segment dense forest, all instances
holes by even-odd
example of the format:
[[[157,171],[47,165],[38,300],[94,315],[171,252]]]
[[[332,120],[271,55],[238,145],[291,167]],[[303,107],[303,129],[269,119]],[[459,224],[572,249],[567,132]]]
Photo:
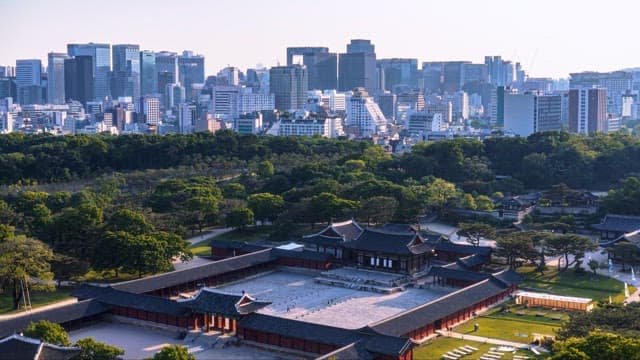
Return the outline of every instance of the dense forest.
[[[201,133],[191,135],[147,136],[138,135],[124,136],[71,136],[57,137],[45,135],[28,136],[16,133],[0,136],[0,184],[61,182],[95,176],[107,173],[146,169],[161,169],[179,166],[242,167],[242,162],[254,159],[267,160],[282,156],[341,157],[341,162],[359,157],[365,149],[373,146],[365,142],[316,138],[266,137],[239,135],[229,131],[222,131],[215,134]],[[379,178],[397,183],[410,179],[419,180],[429,175],[456,183],[464,187],[485,192],[496,175],[510,176],[525,188],[543,189],[562,182],[573,188],[597,188],[606,189],[626,176],[640,172],[640,140],[631,136],[616,134],[586,137],[563,133],[552,132],[534,134],[527,138],[490,138],[483,141],[466,139],[420,144],[407,154],[386,158],[374,164],[367,164]]]

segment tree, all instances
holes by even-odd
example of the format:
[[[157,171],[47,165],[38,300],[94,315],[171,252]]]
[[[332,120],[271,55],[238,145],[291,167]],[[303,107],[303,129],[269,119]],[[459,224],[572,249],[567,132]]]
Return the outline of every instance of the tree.
[[[587,251],[595,251],[598,247],[588,238],[573,234],[563,234],[561,235],[557,235],[549,236],[546,241],[546,244],[552,255],[560,255],[564,257],[564,271],[569,267],[569,255],[574,255],[574,262],[579,264]],[[560,270],[560,262],[558,262],[558,267]]]
[[[222,191],[225,199],[231,198],[236,199],[242,199],[246,198],[246,191],[245,186],[239,183],[235,182],[226,184],[222,187]]]
[[[59,286],[61,281],[71,280],[74,277],[86,274],[89,269],[89,263],[63,254],[54,254],[54,256],[50,263],[52,271]],[[111,256],[104,256],[105,252],[102,257],[107,258]]]
[[[362,201],[359,212],[361,218],[366,219],[367,224],[370,225],[372,221],[377,224],[384,224],[392,219],[398,207],[398,202],[394,197],[384,196],[377,196]]]
[[[50,344],[62,346],[70,346],[71,344],[68,334],[64,328],[60,325],[46,320],[41,320],[39,321],[30,323],[23,332],[24,336],[40,340]]]
[[[270,161],[266,160],[264,160],[258,164],[258,167],[257,172],[258,176],[262,178],[266,178],[270,177],[274,175],[274,166]]]
[[[280,195],[276,195],[269,193],[258,193],[248,196],[247,201],[248,207],[252,210],[256,219],[262,221],[275,219],[280,214],[284,208],[284,200]]]
[[[195,355],[189,353],[187,348],[183,346],[177,345],[170,345],[172,346],[167,346],[163,348],[160,352],[156,353],[152,358],[146,360],[196,360]]]
[[[125,353],[123,349],[103,343],[95,341],[93,338],[86,338],[77,341],[75,345],[81,349],[81,353],[78,355],[72,358],[72,360],[114,360]]]
[[[477,205],[475,201],[475,200],[471,194],[465,193],[460,201],[460,207],[466,209],[472,210],[476,210],[477,209]]]
[[[113,214],[108,220],[105,227],[105,230],[113,232],[124,231],[134,235],[138,235],[147,234],[155,230],[153,225],[147,222],[144,214],[133,211],[129,209],[120,209]]]
[[[241,208],[233,209],[226,215],[226,225],[229,227],[236,228],[242,230],[247,226],[252,224],[255,222],[254,215],[251,209],[244,207]]]
[[[551,358],[552,360],[595,359],[606,359],[621,360],[625,359],[636,360],[640,359],[640,339],[623,336],[616,334],[599,331],[595,331],[590,333],[587,337],[578,338],[574,337],[554,343],[554,354]]]
[[[624,241],[622,241],[615,244],[613,248],[609,250],[615,257],[621,261],[622,265],[622,270],[626,272],[625,265],[626,265],[635,260],[637,260],[639,251],[637,245]]]
[[[47,283],[53,278],[49,262],[53,258],[53,254],[50,248],[40,241],[22,236],[15,236],[0,242],[0,284],[4,291],[11,294],[13,302],[13,309],[18,309],[21,300],[23,295],[21,284],[26,281],[32,278],[36,278],[41,281],[26,285],[34,288],[38,288],[44,290],[51,290],[54,288]]]
[[[201,234],[204,225],[212,225],[216,222],[219,211],[219,202],[217,198],[212,196],[197,196],[189,199],[186,204],[186,212],[187,224],[196,225]]]
[[[557,332],[558,338],[562,340],[574,337],[586,337],[591,332],[597,329],[627,337],[631,337],[640,338],[640,303],[634,302],[626,304],[615,303],[611,304],[605,303],[595,308],[590,312],[572,312],[568,320],[563,323]]]
[[[494,227],[484,223],[475,222],[473,223],[460,223],[457,233],[459,236],[466,237],[468,242],[474,246],[478,246],[480,241],[482,238],[489,239],[494,237],[496,233]]]
[[[534,248],[531,236],[529,234],[522,232],[514,232],[498,237],[496,240],[496,254],[507,259],[507,263],[511,269],[515,269],[517,266],[518,259],[532,259],[539,255]]]
[[[127,264],[131,255],[129,245],[134,240],[132,240],[136,235],[123,231],[107,231],[100,239],[97,245],[91,262],[94,269],[99,270],[115,270],[115,276],[118,277],[120,269]],[[105,254],[109,254],[109,256],[105,256]]]
[[[593,259],[587,263],[588,267],[592,270],[594,275],[596,275],[596,271],[599,267],[599,264],[597,260]]]
[[[437,178],[429,184],[426,189],[427,195],[426,204],[437,210],[442,210],[445,205],[449,200],[458,196],[458,191],[456,188],[455,184],[439,178]]]
[[[492,199],[485,195],[479,195],[475,198],[475,202],[477,206],[477,210],[486,211],[490,211],[494,209],[494,204]]]
[[[309,210],[315,221],[324,221],[328,223],[333,219],[344,216],[347,211],[354,210],[358,207],[358,202],[340,198],[333,194],[324,192],[312,197],[309,202]]]

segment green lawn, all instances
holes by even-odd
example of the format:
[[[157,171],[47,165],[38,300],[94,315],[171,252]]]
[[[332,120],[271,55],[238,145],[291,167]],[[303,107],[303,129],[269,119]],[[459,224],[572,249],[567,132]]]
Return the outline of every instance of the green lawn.
[[[234,230],[230,232],[219,235],[215,237],[216,240],[224,241],[245,242],[249,242],[268,237],[272,227],[266,226],[264,227],[253,228],[242,230]],[[211,237],[190,246],[190,248],[194,255],[199,256],[207,256],[211,254],[210,242],[214,237]]]
[[[492,348],[498,347],[498,345],[491,344],[487,344],[471,341],[449,338],[443,337],[439,337],[422,345],[414,350],[414,360],[425,360],[440,359],[442,355],[459,347],[467,345],[477,348],[479,350],[461,358],[465,360],[471,360],[478,359]],[[527,356],[531,359],[535,359],[536,357],[533,353],[527,350],[518,349],[514,354]],[[512,360],[514,353],[506,353],[500,360]]]
[[[543,321],[535,321],[524,319],[518,319],[505,317],[501,318],[484,316],[480,316],[454,328],[454,331],[459,333],[499,339],[523,343],[528,343],[532,341],[532,334],[535,333],[555,336],[555,331],[560,324],[555,326]],[[479,324],[479,330],[474,333],[474,324]]]
[[[595,275],[590,272],[586,272],[576,273],[572,268],[559,273],[556,267],[549,267],[542,275],[536,271],[534,267],[528,266],[519,268],[517,271],[526,277],[526,281],[519,286],[549,291],[559,295],[591,298],[596,301],[607,301],[610,295],[618,300],[616,301],[622,301],[624,297],[620,298],[619,295],[623,295],[624,291],[624,284],[617,280],[601,275]],[[630,288],[630,293],[636,289]]]
[[[66,287],[60,287],[52,292],[31,292],[30,295],[32,308],[34,308],[71,298],[70,294],[74,288]],[[10,295],[6,294],[0,294],[0,314],[5,314],[19,312],[12,309],[12,300]]]

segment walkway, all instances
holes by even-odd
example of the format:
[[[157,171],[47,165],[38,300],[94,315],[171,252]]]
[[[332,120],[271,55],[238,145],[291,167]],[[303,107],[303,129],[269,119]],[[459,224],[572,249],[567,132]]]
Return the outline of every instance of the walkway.
[[[42,306],[36,307],[30,310],[4,315],[0,315],[0,321],[7,320],[19,317],[41,312],[47,310],[64,306],[77,302],[77,298],[72,298]]]
[[[531,350],[529,349],[534,349],[539,352],[548,352],[547,350],[541,347],[529,344],[515,342],[498,339],[479,336],[439,330],[435,332],[442,336],[447,337],[478,342],[482,343],[486,343],[517,348]]]
[[[220,235],[224,234],[233,230],[233,228],[217,228],[205,232],[205,233],[186,239],[192,245],[200,242],[206,240],[211,239]]]
[[[434,232],[443,235],[447,236],[450,241],[454,243],[469,245],[466,238],[457,235],[458,228],[454,226],[446,224],[435,222],[431,222],[422,226],[422,230]],[[480,246],[484,246],[495,247],[496,245],[495,240],[486,240],[482,239],[479,243]]]
[[[631,294],[629,298],[626,299],[627,302],[640,302],[640,273],[639,275],[640,269],[634,268],[636,271],[635,281],[630,273],[621,272],[622,266],[614,263],[612,272],[609,272],[608,268],[602,269],[596,269],[597,274],[613,278],[622,282],[626,282],[627,284],[635,286],[638,290]],[[586,254],[582,264],[583,268],[588,271],[590,270],[587,264],[591,260],[596,260],[602,265],[608,265],[608,258],[606,253],[602,254],[602,249],[599,249],[598,251]]]

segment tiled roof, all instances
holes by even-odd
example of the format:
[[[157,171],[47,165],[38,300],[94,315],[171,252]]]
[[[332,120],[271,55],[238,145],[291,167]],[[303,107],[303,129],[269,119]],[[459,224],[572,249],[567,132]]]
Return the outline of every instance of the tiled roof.
[[[63,324],[71,321],[88,317],[106,312],[109,309],[96,300],[86,300],[59,307],[24,315],[7,320],[0,321],[0,337],[5,337],[23,330],[32,322],[43,320],[48,320],[59,324]]]
[[[367,228],[356,240],[345,243],[345,247],[353,249],[384,253],[389,253],[401,255],[407,255],[419,253],[424,253],[432,248],[427,244],[422,243],[422,239],[415,233],[397,233],[389,232],[377,229],[373,229]],[[416,241],[420,243],[416,245],[411,245]]]
[[[175,301],[170,299],[118,290],[111,287],[97,287],[89,285],[84,285],[72,293],[73,296],[77,296],[84,298],[90,294],[93,298],[106,305],[110,305],[119,306],[163,314],[178,316],[183,316],[188,315],[190,311]]]
[[[5,360],[64,360],[69,359],[79,354],[81,350],[77,347],[64,347],[41,342],[40,340],[17,335],[13,335],[4,339],[0,340],[0,359]]]
[[[333,256],[329,254],[320,252],[306,250],[300,251],[279,249],[273,248],[273,255],[279,257],[299,259],[318,261],[324,262],[330,260]]]
[[[210,246],[221,249],[226,249],[241,250],[247,253],[254,252],[262,250],[267,249],[267,247],[259,245],[251,244],[243,242],[226,241],[216,240],[215,239],[210,242]]]
[[[258,302],[248,296],[227,294],[214,291],[211,289],[203,288],[193,298],[177,302],[182,306],[190,309],[195,312],[202,313],[210,313],[232,317],[238,317],[255,311],[272,303],[269,302]],[[245,305],[240,306],[239,302],[244,296],[247,301]]]
[[[315,234],[308,237],[303,237],[302,241],[306,243],[314,244],[322,246],[331,246],[335,247],[343,244],[343,239],[340,237],[334,237],[322,235]]]
[[[438,276],[444,278],[460,280],[475,282],[481,281],[490,277],[491,275],[483,273],[469,271],[437,266],[432,266],[427,275],[430,276]]]
[[[129,292],[140,293],[144,293],[181,284],[200,280],[217,275],[275,261],[276,257],[272,253],[271,248],[209,263],[198,267],[186,269],[129,281],[114,284],[113,288]]]
[[[470,255],[477,254],[486,256],[490,255],[492,251],[492,247],[482,246],[476,246],[460,244],[453,243],[449,241],[442,241],[435,245],[435,250],[437,251],[452,252],[460,254]]]
[[[606,231],[610,231],[627,233],[640,229],[640,217],[636,216],[619,215],[611,214],[607,214],[602,223],[591,226],[597,230]]]
[[[352,220],[336,223],[331,224],[319,232],[315,234],[305,236],[304,238],[311,238],[320,235],[332,238],[339,238],[345,241],[350,241],[355,239],[362,233],[363,229],[358,223]]]
[[[500,281],[509,286],[523,282],[525,280],[524,276],[510,269],[506,269],[499,272],[491,274],[493,277]]]
[[[502,292],[508,288],[503,282],[490,278],[454,292],[423,305],[408,310],[392,317],[377,322],[369,326],[374,330],[385,335],[396,336],[402,336],[425,324],[429,324],[478,303]]]
[[[276,334],[283,336],[308,340],[329,345],[341,347],[351,344],[361,339],[362,336],[352,330],[289,319],[255,313],[245,316],[245,317],[238,322],[238,327],[247,329]]]

